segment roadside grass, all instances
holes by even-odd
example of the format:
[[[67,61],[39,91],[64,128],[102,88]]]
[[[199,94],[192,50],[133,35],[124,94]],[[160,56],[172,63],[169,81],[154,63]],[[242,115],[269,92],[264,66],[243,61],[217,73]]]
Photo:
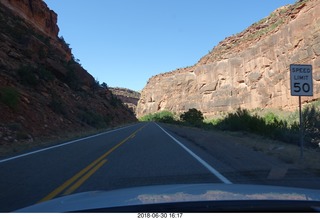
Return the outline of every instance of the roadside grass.
[[[249,133],[239,132],[223,131],[224,134],[232,138],[240,144],[248,147],[255,151],[259,152],[275,157],[289,165],[294,164],[298,168],[307,169],[320,170],[319,154],[320,150],[319,148],[312,148],[308,147],[303,149],[303,157],[301,160],[300,153],[300,147],[295,144],[286,143],[282,141],[272,139],[255,134]]]
[[[268,110],[256,109],[251,111],[239,108],[234,112],[222,115],[215,119],[206,120],[199,123],[194,124],[183,121],[176,115],[168,111],[164,111],[142,117],[139,121],[154,121],[199,128],[205,130],[211,130],[220,131],[238,139],[237,141],[242,142],[256,151],[259,151],[278,158],[288,164],[300,164],[307,168],[316,168],[320,169],[319,155],[320,149],[320,100],[304,106],[302,114],[303,120],[302,126],[303,128],[304,150],[304,159],[300,159],[300,155],[299,138],[300,134],[299,125],[299,112],[287,112],[280,110]]]
[[[148,114],[138,119],[141,121],[153,121],[196,127],[209,130],[217,130],[239,132],[247,132],[257,134],[271,139],[278,140],[288,143],[299,145],[299,135],[300,131],[299,122],[299,116],[298,112],[289,113],[284,111],[280,113],[276,111],[269,110],[269,111],[256,110],[250,111],[246,109],[238,108],[235,112],[231,112],[216,119],[198,121],[200,116],[195,114],[197,121],[196,123],[186,121],[177,115],[169,111],[163,111],[152,114]],[[302,128],[303,126],[303,136],[306,147],[319,148],[320,144],[320,102],[317,101],[312,104],[305,106],[302,113],[303,121]],[[192,122],[192,117],[188,119]]]
[[[298,145],[286,143],[278,140],[273,139],[256,134],[248,132],[242,131],[224,131],[217,129],[206,129],[189,126],[183,126],[184,129],[191,129],[193,133],[201,133],[201,137],[203,141],[207,141],[204,136],[214,134],[230,140],[235,143],[248,148],[258,153],[262,153],[275,158],[292,168],[297,169],[309,171],[314,173],[320,176],[320,164],[319,160],[320,152],[320,148],[304,148],[304,155],[302,160],[300,157],[300,148]],[[182,127],[177,124],[166,124],[173,127],[180,128]],[[196,139],[192,139],[186,136],[192,142]]]
[[[247,110],[238,108],[236,112],[227,114],[224,118],[217,121],[214,121],[211,123],[214,128],[225,131],[225,130],[232,131],[243,131],[253,133],[273,139],[275,139],[289,143],[299,143],[299,126],[298,122],[294,121],[290,121],[282,119],[278,116],[270,112],[266,114],[262,117],[257,114],[252,114]]]

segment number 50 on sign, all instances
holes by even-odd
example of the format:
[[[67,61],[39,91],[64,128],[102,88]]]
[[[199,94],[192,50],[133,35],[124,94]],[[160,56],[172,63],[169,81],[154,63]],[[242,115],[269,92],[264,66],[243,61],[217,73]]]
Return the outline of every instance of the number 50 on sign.
[[[291,64],[290,67],[290,73],[291,91],[291,95],[294,96],[313,96],[313,90],[312,69],[312,65],[301,65]]]

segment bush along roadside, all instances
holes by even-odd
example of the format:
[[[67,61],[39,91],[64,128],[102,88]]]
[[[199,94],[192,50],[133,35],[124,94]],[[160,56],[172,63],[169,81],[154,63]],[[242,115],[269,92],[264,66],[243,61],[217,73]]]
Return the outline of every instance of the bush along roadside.
[[[289,143],[299,145],[299,121],[296,113],[293,113],[288,119],[282,119],[273,113],[268,113],[263,116],[258,116],[260,115],[250,113],[249,110],[238,108],[235,112],[229,113],[222,118],[204,122],[204,118],[202,112],[196,109],[190,109],[179,116],[176,115],[168,111],[163,111],[152,114],[145,115],[138,120],[143,121],[153,121],[174,124],[190,126],[207,129],[213,129],[227,131],[241,131],[248,132]],[[307,147],[320,147],[320,106],[315,104],[304,107],[302,114],[304,141]]]
[[[177,120],[172,112],[168,111],[162,111],[153,114],[149,114],[144,116],[140,118],[139,119],[139,120],[144,122],[149,121],[161,122],[168,123],[176,123],[177,121]]]
[[[215,123],[215,127],[221,130],[236,131],[244,131],[260,135],[274,139],[280,140],[289,143],[299,143],[299,125],[295,122],[291,124],[284,120],[279,119],[276,115],[268,114],[263,117],[256,115],[257,114],[252,115],[248,110],[244,109],[238,108],[236,112],[230,113],[224,118]]]

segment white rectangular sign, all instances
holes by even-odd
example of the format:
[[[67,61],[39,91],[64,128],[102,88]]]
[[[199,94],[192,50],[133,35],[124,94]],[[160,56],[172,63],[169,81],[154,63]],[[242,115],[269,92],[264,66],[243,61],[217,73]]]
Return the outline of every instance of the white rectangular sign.
[[[291,64],[290,67],[290,72],[291,92],[291,96],[313,96],[313,90],[312,69],[312,65],[303,65]]]

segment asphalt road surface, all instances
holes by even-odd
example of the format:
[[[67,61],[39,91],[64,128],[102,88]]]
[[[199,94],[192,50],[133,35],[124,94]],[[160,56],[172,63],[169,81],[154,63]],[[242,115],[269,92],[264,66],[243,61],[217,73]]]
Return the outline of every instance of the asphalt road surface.
[[[208,182],[223,183],[230,183],[221,176],[216,176],[213,168],[186,148],[172,136],[155,123],[142,123],[119,129],[92,137],[68,143],[6,159],[0,160],[0,212],[6,212],[11,211],[34,204],[38,202],[52,199],[64,195],[86,191],[99,190],[110,190],[120,188],[139,186],[163,184]]]
[[[245,160],[239,161],[226,158],[225,162],[219,161],[219,156],[224,157],[220,153],[196,145],[186,137],[182,137],[165,126],[152,122],[150,123],[140,123],[85,138],[38,150],[0,160],[0,212],[9,212],[44,201],[53,199],[60,196],[94,190],[109,190],[139,186],[184,183],[223,183],[227,184],[238,183],[250,183],[254,182],[251,176],[237,172],[241,162],[243,168],[259,167],[260,158],[251,161]],[[219,143],[218,139],[212,140],[210,144]],[[270,171],[269,166],[265,171]],[[219,151],[223,151],[222,147]]]

